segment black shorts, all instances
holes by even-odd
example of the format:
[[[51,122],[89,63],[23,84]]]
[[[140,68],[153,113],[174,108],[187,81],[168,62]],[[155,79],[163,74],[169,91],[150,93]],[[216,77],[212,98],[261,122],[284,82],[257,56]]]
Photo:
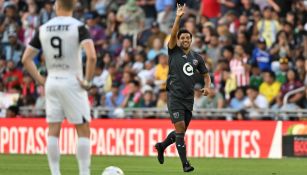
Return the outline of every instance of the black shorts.
[[[185,121],[186,127],[188,126],[192,118],[192,112],[194,100],[182,100],[177,98],[170,95],[168,95],[168,101],[167,106],[168,104],[168,109],[172,123],[175,123],[181,121]]]

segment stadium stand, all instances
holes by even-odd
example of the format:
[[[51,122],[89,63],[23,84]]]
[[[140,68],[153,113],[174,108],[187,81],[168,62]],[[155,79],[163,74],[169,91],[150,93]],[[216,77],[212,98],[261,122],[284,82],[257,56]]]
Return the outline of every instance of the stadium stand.
[[[204,84],[195,84],[195,98],[194,113],[196,118],[207,119],[245,120],[243,119],[298,120],[307,117],[307,75],[307,27],[306,18],[307,2],[299,0],[287,1],[271,0],[267,1],[253,0],[194,0],[186,1],[188,9],[181,26],[187,28],[193,35],[192,49],[202,55],[213,79],[212,92],[207,98],[200,95],[199,90]],[[167,44],[169,37],[171,25],[175,11],[175,0],[93,0],[89,1],[79,0],[76,6],[74,16],[86,24],[95,43],[98,59],[93,85],[89,91],[89,99],[92,109],[94,118],[163,118],[168,116],[166,104],[167,98],[165,86],[168,70]],[[33,36],[38,27],[56,15],[53,9],[53,1],[15,0],[0,1],[0,117],[44,117],[44,89],[36,84],[23,68],[21,64],[21,57],[25,47]],[[34,59],[42,75],[47,75],[44,58],[41,53]]]

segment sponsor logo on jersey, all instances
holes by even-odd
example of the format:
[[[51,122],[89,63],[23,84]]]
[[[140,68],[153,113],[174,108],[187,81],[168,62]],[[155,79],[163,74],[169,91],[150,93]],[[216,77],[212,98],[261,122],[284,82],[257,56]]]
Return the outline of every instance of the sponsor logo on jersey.
[[[183,67],[183,72],[188,76],[192,76],[194,74],[193,70],[193,66],[189,63],[185,63]]]
[[[193,60],[193,65],[197,66],[198,64],[198,60],[194,59]]]

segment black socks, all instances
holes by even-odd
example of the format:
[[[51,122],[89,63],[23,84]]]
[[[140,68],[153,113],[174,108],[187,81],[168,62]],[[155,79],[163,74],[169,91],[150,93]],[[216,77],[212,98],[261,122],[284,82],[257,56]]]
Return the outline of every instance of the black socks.
[[[176,133],[176,147],[182,163],[183,165],[187,163],[186,151],[186,147],[184,139],[185,134],[183,133]]]
[[[167,138],[162,142],[161,143],[162,146],[164,150],[170,145],[174,143],[176,140],[176,135],[175,131],[172,131],[172,132],[168,134]]]

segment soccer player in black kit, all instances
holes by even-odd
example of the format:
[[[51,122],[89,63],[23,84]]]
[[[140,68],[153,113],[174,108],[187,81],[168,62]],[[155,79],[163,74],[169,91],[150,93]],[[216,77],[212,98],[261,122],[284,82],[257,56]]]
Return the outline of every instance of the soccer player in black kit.
[[[168,109],[172,123],[174,124],[175,130],[170,133],[164,141],[156,144],[155,147],[158,153],[158,160],[162,165],[164,162],[164,151],[170,144],[176,143],[176,147],[181,160],[184,172],[192,172],[194,169],[187,160],[186,153],[185,140],[184,142],[185,133],[188,127],[192,117],[192,112],[194,100],[194,90],[195,80],[194,74],[198,73],[204,76],[205,86],[202,90],[203,95],[209,95],[211,80],[203,59],[200,55],[190,50],[190,47],[192,39],[192,34],[186,29],[179,29],[180,20],[185,11],[185,4],[183,5],[177,4],[177,9],[176,18],[172,30],[170,40],[168,44],[169,64],[169,72],[167,81],[168,101]]]

